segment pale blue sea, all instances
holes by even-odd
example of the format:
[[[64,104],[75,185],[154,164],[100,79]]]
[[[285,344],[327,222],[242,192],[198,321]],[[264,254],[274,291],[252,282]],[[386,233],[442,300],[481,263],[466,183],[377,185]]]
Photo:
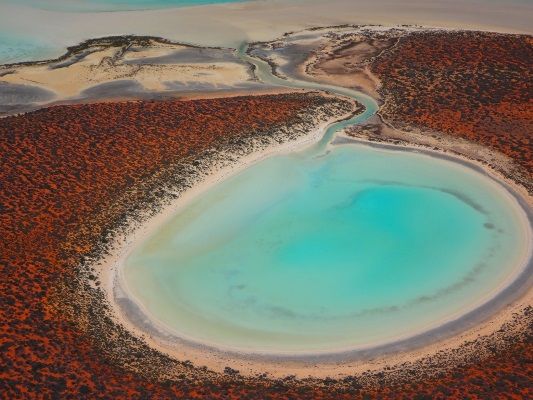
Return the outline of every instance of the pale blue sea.
[[[92,11],[90,12],[111,11],[138,10],[178,7],[237,2],[244,0],[49,0],[45,1],[39,0],[4,0],[7,4],[9,2],[20,5],[26,5],[47,10],[62,11]]]
[[[68,13],[100,12],[104,13],[116,11],[145,10],[225,3],[243,2],[247,0],[0,0],[0,64],[23,61],[29,61],[44,58],[56,57],[63,53],[67,45],[73,45],[80,41],[71,42],[68,31],[74,28],[68,24],[63,25],[63,20],[59,17],[59,24],[51,23],[47,16],[37,13],[28,19],[35,25],[17,24],[17,18],[26,23],[27,14],[21,11],[27,9],[65,13],[64,18],[68,20]],[[513,0],[509,1],[483,0],[469,0],[469,4],[465,4],[465,11],[474,24],[476,20],[477,8],[488,12],[481,12],[485,16],[480,20],[485,24],[498,26],[500,20],[506,21],[502,26],[512,30],[515,24],[509,25],[509,18],[513,18],[513,9],[518,7],[524,17],[519,21],[517,29],[524,29],[524,20],[528,21],[527,16],[531,11],[531,0]],[[421,19],[419,15],[413,19],[413,23],[426,21],[432,21],[431,12],[435,12],[430,6],[432,2],[428,1],[428,16]],[[115,31],[111,28],[97,34],[101,36],[126,33],[122,31]],[[316,3],[320,0],[295,0],[295,4],[305,10],[305,1]],[[456,5],[450,4],[451,9],[442,15],[457,13],[461,14]],[[407,9],[420,10],[416,2],[406,2]],[[306,24],[316,25],[317,21],[316,16],[310,16]],[[201,32],[210,26],[203,27],[200,23],[195,29]],[[509,15],[498,18],[494,17],[508,11]],[[330,24],[333,13],[329,16],[323,16]],[[435,3],[443,2],[442,6],[445,10],[446,1],[436,0]],[[242,40],[246,40],[246,35],[244,31]],[[212,17],[208,24],[214,23]],[[225,22],[215,20],[216,24]],[[53,21],[58,21],[56,14]],[[355,22],[361,22],[355,17]],[[356,2],[353,7],[357,10]],[[389,19],[394,20],[393,14]],[[271,24],[276,25],[274,19]]]
[[[50,57],[57,56],[57,47],[45,40],[42,40],[38,37],[28,35],[16,34],[9,32],[2,31],[2,27],[0,25],[0,64],[10,63],[43,59]]]

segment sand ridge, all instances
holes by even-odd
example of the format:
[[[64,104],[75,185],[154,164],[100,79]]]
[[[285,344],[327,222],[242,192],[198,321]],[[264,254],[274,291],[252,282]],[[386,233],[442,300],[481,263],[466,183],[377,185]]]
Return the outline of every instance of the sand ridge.
[[[209,48],[201,48],[181,44],[158,38],[130,36],[132,37],[109,37],[88,41],[71,49],[59,59],[0,66],[0,85],[6,88],[13,88],[15,94],[9,99],[9,103],[20,107],[43,106],[55,102],[75,102],[92,100],[130,98],[143,98],[200,92],[223,92],[230,93],[260,86],[254,80],[252,68],[236,56],[233,49]],[[16,98],[16,89],[23,93],[29,90],[47,90],[55,95],[43,103],[32,99],[28,102],[23,95]]]

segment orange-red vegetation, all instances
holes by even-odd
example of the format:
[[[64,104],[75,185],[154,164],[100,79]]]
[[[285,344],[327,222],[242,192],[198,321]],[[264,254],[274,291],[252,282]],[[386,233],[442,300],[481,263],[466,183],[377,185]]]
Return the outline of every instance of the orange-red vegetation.
[[[58,305],[57,291],[79,279],[77,266],[84,256],[93,252],[124,213],[136,205],[122,200],[132,191],[142,192],[142,185],[170,165],[177,162],[193,164],[207,151],[239,140],[268,134],[270,129],[302,122],[301,113],[312,113],[317,106],[337,102],[316,94],[288,94],[187,101],[170,100],[164,101],[106,103],[83,105],[57,106],[22,115],[0,119],[0,152],[2,165],[0,171],[0,291],[2,300],[0,310],[0,398],[77,398],[84,397],[129,398],[149,393],[181,393],[193,398],[193,392],[214,394],[217,390],[203,387],[157,386],[109,362],[90,338]],[[76,304],[65,304],[73,309],[76,315]],[[147,187],[153,192],[157,195],[157,187]]]
[[[511,157],[523,171],[533,176],[533,37],[475,32],[422,32],[404,35],[395,46],[385,52],[372,63],[371,69],[382,81],[381,91],[386,101],[383,111],[384,117],[398,127],[414,127],[436,131],[467,139],[499,151]]]

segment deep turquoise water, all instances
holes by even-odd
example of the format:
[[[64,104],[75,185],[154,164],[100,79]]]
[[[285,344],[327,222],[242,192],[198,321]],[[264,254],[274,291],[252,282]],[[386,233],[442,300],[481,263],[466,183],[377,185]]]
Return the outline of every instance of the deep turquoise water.
[[[505,192],[486,177],[458,164],[418,154],[378,150],[358,145],[344,145],[322,154],[303,153],[270,158],[219,184],[195,199],[141,245],[127,259],[121,276],[134,297],[156,320],[182,336],[223,347],[252,351],[299,351],[308,352],[355,347],[389,341],[434,326],[473,307],[516,272],[527,239],[520,223],[520,211]]]

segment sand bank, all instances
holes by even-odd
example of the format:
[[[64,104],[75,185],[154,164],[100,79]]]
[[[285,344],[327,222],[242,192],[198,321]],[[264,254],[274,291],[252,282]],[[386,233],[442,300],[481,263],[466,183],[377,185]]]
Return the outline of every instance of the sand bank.
[[[90,40],[68,50],[68,52],[56,59],[17,64],[0,67],[0,85],[12,94],[0,104],[7,111],[15,112],[56,103],[71,103],[113,99],[136,98],[140,99],[169,97],[200,92],[233,93],[248,90],[260,91],[270,88],[256,81],[251,65],[239,59],[232,49],[194,47],[150,37],[110,37]],[[46,91],[47,97],[41,94]]]

